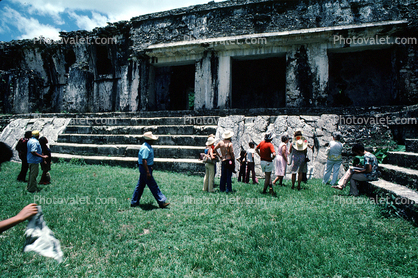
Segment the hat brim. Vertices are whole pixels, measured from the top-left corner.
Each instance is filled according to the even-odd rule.
[[[153,135],[152,137],[146,136],[144,136],[145,141],[146,140],[150,140],[153,141],[158,140],[158,136]]]
[[[293,139],[294,145],[293,143],[293,148],[299,151],[303,151],[307,149],[308,145],[306,138],[302,136],[297,136],[298,137],[302,137],[298,140],[302,140],[303,141],[303,145],[301,147],[297,145],[297,142],[296,137]]]
[[[233,137],[234,133],[232,132],[228,133],[224,133],[222,136],[223,139],[229,139]]]

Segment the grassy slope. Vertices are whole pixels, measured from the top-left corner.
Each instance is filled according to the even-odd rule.
[[[36,195],[27,193],[24,184],[15,181],[20,165],[6,162],[0,173],[1,218],[10,217],[35,199],[42,206],[47,223],[61,243],[66,258],[61,264],[33,253],[22,253],[25,227],[23,223],[0,235],[0,272],[2,277],[24,277],[36,275],[43,277],[63,277],[67,276],[90,277],[174,277],[315,277],[416,277],[417,272],[418,229],[401,219],[381,217],[376,208],[366,197],[353,198],[324,186],[317,180],[311,181],[299,192],[291,189],[287,180],[287,187],[275,188],[279,196],[273,197],[261,194],[261,185],[248,185],[235,182],[232,187],[237,191],[231,195],[202,193],[202,178],[183,174],[155,172],[156,180],[171,203],[170,209],[159,209],[150,191],[146,189],[139,208],[130,208],[129,202],[138,177],[138,170],[114,167],[55,164],[51,173],[53,183]],[[77,204],[50,204],[54,202],[72,201],[71,197],[82,201]],[[90,204],[81,204],[87,197]]]

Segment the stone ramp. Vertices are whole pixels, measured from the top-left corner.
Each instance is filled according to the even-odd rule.
[[[418,153],[414,152],[414,148],[409,147],[406,152],[388,152],[387,164],[379,164],[379,170],[381,174],[381,178],[377,181],[373,181],[369,182],[369,185],[378,190],[386,193],[392,195],[391,199],[386,199],[392,206],[402,210],[402,215],[407,218],[411,219],[414,224],[418,224],[418,172],[417,167]],[[413,142],[414,140],[407,139],[407,141]]]
[[[377,188],[379,188],[385,191],[385,192],[389,192],[399,197],[403,200],[410,200],[406,202],[404,201],[401,202],[412,204],[418,204],[418,192],[401,185],[396,184],[382,179],[377,180],[379,181],[374,181],[368,182],[372,185]]]
[[[54,161],[65,160],[63,161],[82,160],[88,164],[117,165],[127,167],[137,167],[138,152],[144,140],[142,134],[150,130],[160,138],[153,146],[155,154],[155,169],[162,170],[187,172],[200,175],[205,171],[204,164],[198,160],[199,153],[203,152],[208,135],[215,134],[217,126],[212,124],[217,122],[219,117],[215,116],[199,116],[189,117],[111,118],[98,118],[93,117],[85,119],[73,118],[67,126],[63,134],[59,134],[57,142],[51,145],[51,150],[54,154]]]

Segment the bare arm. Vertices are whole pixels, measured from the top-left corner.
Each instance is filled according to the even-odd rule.
[[[32,203],[23,208],[17,215],[13,217],[0,222],[0,233],[30,218],[35,215],[38,211],[37,206],[36,204]]]
[[[147,179],[150,179],[151,177],[151,176],[148,165],[147,164],[147,160],[145,159],[142,160],[143,164],[144,169],[145,168],[147,175]]]
[[[283,145],[282,148],[281,152],[282,150],[282,155],[286,162],[287,164],[288,161],[286,147],[286,145]]]
[[[48,156],[46,155],[41,155],[36,152],[31,152],[32,155],[43,158],[44,159],[48,158]]]

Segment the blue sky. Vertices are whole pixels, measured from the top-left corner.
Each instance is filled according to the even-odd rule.
[[[0,41],[8,41],[22,39],[30,39],[42,36],[46,38],[57,39],[60,31],[91,30],[96,27],[104,26],[109,22],[114,22],[122,20],[127,20],[139,15],[193,5],[206,3],[210,0],[126,0],[122,1],[108,0],[0,0]]]

